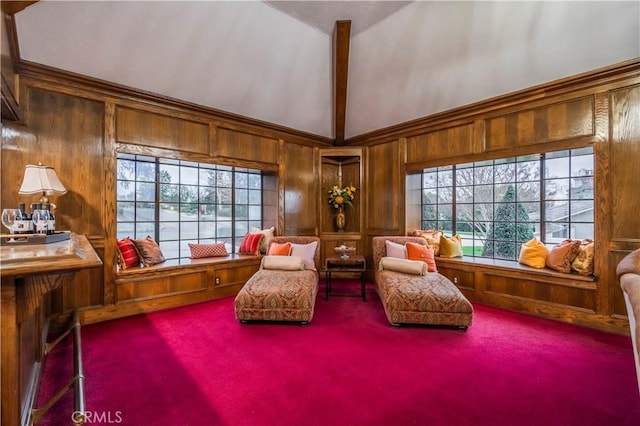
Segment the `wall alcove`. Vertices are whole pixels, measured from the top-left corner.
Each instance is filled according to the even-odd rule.
[[[362,254],[361,234],[363,225],[362,220],[365,201],[362,182],[363,171],[362,156],[362,148],[333,148],[320,150],[320,171],[321,193],[320,211],[321,225],[320,231],[322,243],[322,262],[327,257],[334,254],[334,247],[344,244],[356,248],[356,253]],[[336,225],[336,218],[337,210],[329,204],[329,192],[334,185],[343,188],[348,185],[353,185],[357,189],[352,206],[345,206],[345,227],[340,231]]]

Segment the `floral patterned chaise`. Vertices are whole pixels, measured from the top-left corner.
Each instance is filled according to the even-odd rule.
[[[419,237],[386,236],[373,238],[373,260],[375,279],[375,288],[382,302],[388,321],[395,326],[402,324],[421,324],[455,326],[461,329],[465,329],[472,324],[473,308],[471,304],[454,284],[446,277],[436,272],[428,272],[423,275],[400,272],[388,269],[379,269],[381,259],[386,256],[386,240],[404,245],[408,241],[426,245],[426,241]]]
[[[307,325],[313,318],[315,302],[319,287],[319,276],[318,267],[320,259],[320,238],[308,236],[279,236],[273,238],[269,244],[290,242],[294,244],[305,245],[316,242],[316,248],[311,257],[307,259],[307,265],[304,270],[292,270],[270,269],[265,268],[265,258],[274,256],[265,256],[261,267],[245,284],[235,298],[234,305],[236,318],[242,323],[253,321],[277,321],[300,322]]]

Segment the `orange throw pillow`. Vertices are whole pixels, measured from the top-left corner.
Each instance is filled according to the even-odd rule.
[[[416,243],[411,242],[407,242],[405,245],[407,249],[407,258],[410,260],[417,260],[422,261],[426,263],[428,267],[428,272],[437,272],[437,267],[435,262],[434,247],[427,245],[423,245]]]
[[[566,273],[571,272],[571,267],[572,263],[579,254],[581,242],[580,240],[572,240],[568,239],[553,247],[547,256],[545,265],[551,269]]]
[[[268,255],[290,256],[292,246],[290,242],[285,242],[287,243],[273,243],[269,246]]]

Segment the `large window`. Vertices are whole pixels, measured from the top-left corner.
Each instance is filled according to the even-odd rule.
[[[229,252],[236,252],[244,236],[252,227],[262,227],[262,173],[257,170],[135,155],[119,154],[117,162],[117,234],[119,239],[126,237],[137,238],[153,237],[157,241],[167,259],[189,258],[190,254],[188,243],[202,243],[225,242]]]
[[[465,256],[471,256],[511,260],[518,260],[520,245],[536,236],[550,247],[568,238],[577,239],[594,238],[594,163],[593,148],[588,148],[554,152],[425,169],[422,174],[422,229],[442,229],[447,235],[458,234],[462,237]]]

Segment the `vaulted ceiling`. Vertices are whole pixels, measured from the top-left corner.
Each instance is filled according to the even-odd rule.
[[[349,58],[345,132],[347,138],[510,92],[640,57],[640,1],[537,2],[473,1],[249,1],[233,2],[211,1],[40,1],[15,14],[15,18],[21,59],[265,121],[327,137],[334,138],[332,34],[337,20],[352,20]]]

